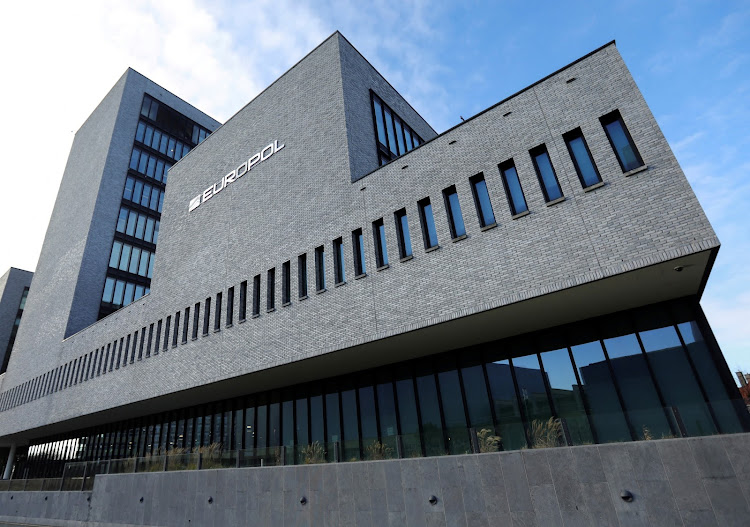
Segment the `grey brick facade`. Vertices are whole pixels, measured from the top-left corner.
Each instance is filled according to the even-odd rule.
[[[145,334],[189,307],[262,275],[261,316],[202,336],[131,364],[2,412],[0,434],[6,443],[257,390],[277,387],[510,335],[689,294],[698,294],[719,242],[645,102],[612,43],[439,136],[339,33],[334,34],[230,119],[171,169],[151,294],[93,325],[104,276],[89,270],[104,266],[111,238],[103,233],[114,224],[123,181],[108,179],[108,171],[123,175],[129,149],[114,146],[130,142],[137,122],[120,123],[140,101],[147,81],[133,71],[127,72],[77,134],[45,242],[21,332],[2,389],[7,390],[134,333]],[[369,90],[373,90],[428,142],[386,166],[377,168]],[[631,176],[623,175],[598,118],[618,108],[648,168]],[[605,184],[590,192],[583,191],[561,135],[580,126]],[[190,200],[275,140],[285,147],[192,212],[187,211]],[[546,206],[527,151],[545,142],[566,199],[552,206]],[[531,213],[512,220],[497,165],[513,157]],[[266,271],[291,261],[291,306],[281,307],[278,277],[275,312],[265,313]],[[496,228],[480,230],[468,178],[483,171],[497,220]],[[452,243],[441,191],[452,184],[457,187],[468,237]],[[440,249],[425,253],[416,205],[425,196],[432,200]],[[415,258],[399,263],[393,213],[406,207]],[[390,268],[376,272],[371,223],[381,217],[385,221]],[[350,232],[360,227],[365,234],[367,277],[355,281]],[[331,242],[341,236],[345,246],[347,284],[334,288]],[[314,294],[314,248],[326,246],[328,291]],[[297,255],[307,253],[309,299],[297,299]],[[199,122],[204,117],[164,90],[164,102]],[[678,276],[671,270],[676,264],[686,267]]]

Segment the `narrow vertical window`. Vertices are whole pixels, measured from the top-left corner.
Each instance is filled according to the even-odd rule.
[[[172,347],[176,347],[178,343],[178,338],[180,327],[180,322],[181,312],[177,311],[175,315],[175,322],[172,339]]]
[[[355,277],[364,276],[366,271],[363,235],[361,228],[353,231],[352,234],[352,238],[353,256],[355,272]]]
[[[216,296],[216,309],[214,319],[214,331],[220,331],[221,327],[222,309],[222,292],[218,292]]]
[[[550,160],[546,146],[543,144],[529,151],[532,159],[540,185],[547,203],[562,198],[563,196],[556,174]]]
[[[581,130],[582,129],[578,128],[563,135],[567,147],[583,189],[597,184],[602,181]]]
[[[212,299],[210,297],[205,300],[205,310],[203,320],[203,328],[202,335],[208,335],[209,331],[211,314],[211,303]]]
[[[166,318],[164,333],[164,339],[163,344],[162,351],[166,351],[168,349],[170,336],[171,319],[171,315]],[[119,359],[118,362],[119,365]]]
[[[333,241],[334,268],[335,280],[335,284],[340,284],[345,282],[344,254],[343,241],[341,237]]]
[[[153,338],[154,324],[150,324],[149,327],[148,334],[148,338],[146,350],[146,357],[150,357],[152,348]],[[112,352],[114,353],[114,349],[116,346],[116,341],[113,346],[113,348]],[[105,371],[106,369],[106,362],[105,364]]]
[[[620,165],[624,173],[644,165],[643,161],[627,129],[618,110],[616,110],[600,118],[600,120]]]
[[[182,335],[182,344],[187,343],[189,327],[190,313],[190,307],[186,307],[184,314],[184,321]]]
[[[261,277],[260,275],[256,275],[253,280],[253,289],[252,312],[252,317],[258,317],[260,314],[260,297]]]
[[[275,268],[272,268],[267,271],[267,312],[275,311]]]
[[[162,320],[158,320],[157,327],[155,338],[154,347],[154,355],[158,354],[161,346],[162,324]],[[122,341],[120,344],[120,349],[122,346]]]
[[[234,287],[230,287],[227,292],[226,318],[226,326],[230,328],[233,324],[234,300]]]
[[[399,257],[402,259],[412,256],[412,249],[406,209],[404,208],[394,213],[399,250]]]
[[[473,196],[479,219],[480,227],[484,228],[495,224],[496,222],[484,176],[482,172],[470,178],[470,182]]]
[[[513,160],[511,159],[499,165],[499,168],[511,211],[513,216],[527,212],[528,210],[524,195]]]
[[[240,322],[246,321],[247,301],[247,281],[243,281],[240,285],[239,308],[238,318]]]
[[[194,306],[192,327],[192,331],[191,336],[192,340],[196,340],[198,337],[199,326],[200,320],[200,302],[197,302]]]
[[[326,290],[325,271],[325,251],[324,246],[320,246],[315,249],[315,265],[316,287],[317,292],[321,292]]]
[[[466,232],[459,201],[457,191],[454,185],[443,190],[443,194],[451,235],[454,240],[463,236],[465,236]]]
[[[375,248],[376,266],[379,269],[388,265],[388,257],[384,223],[382,218],[373,222],[373,235]]]
[[[291,286],[290,269],[290,261],[287,261],[282,264],[282,305],[286,305],[290,304],[290,290]]]
[[[307,277],[307,263],[306,254],[302,254],[298,256],[298,295],[300,299],[307,298],[308,294],[307,293],[308,286]]]
[[[424,198],[418,202],[418,206],[425,250],[438,247],[438,240],[434,220],[431,204],[429,198]]]

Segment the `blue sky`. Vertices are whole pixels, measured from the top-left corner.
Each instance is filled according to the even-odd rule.
[[[0,209],[0,273],[11,265],[34,270],[74,132],[129,65],[224,122],[227,118],[336,29],[340,30],[439,132],[493,104],[613,39],[651,108],[723,244],[702,302],[731,369],[750,370],[750,284],[743,267],[750,259],[750,212],[750,161],[745,153],[750,149],[750,6],[749,2],[663,1],[578,2],[479,2],[376,2],[266,0],[253,2],[182,0],[136,0],[129,2],[90,1],[14,3],[0,22],[0,44],[6,51],[0,58],[0,65],[8,77],[21,81],[0,86],[6,123],[0,133],[0,151],[6,163]],[[39,168],[29,175],[29,159],[37,161]]]

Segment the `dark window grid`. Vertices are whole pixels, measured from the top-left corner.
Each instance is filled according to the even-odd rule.
[[[563,197],[564,195],[561,188],[560,183],[545,144],[543,144],[530,150],[529,152],[544,198],[547,203]],[[551,174],[552,178],[545,179],[542,169],[539,165],[540,156],[546,156],[547,161],[551,170]],[[556,188],[556,193],[551,195],[549,185],[554,184]]]
[[[146,136],[145,131],[143,140],[139,139],[138,128],[133,142],[138,145],[138,148],[147,150],[152,154],[172,164],[180,160],[176,157],[172,158],[154,146],[156,144],[152,134],[150,143],[146,142]],[[144,125],[152,128],[152,130],[160,133],[159,147],[165,135],[168,144],[170,139],[176,142],[179,142],[188,147],[188,151],[181,155],[180,159],[183,157],[197,145],[190,140],[182,139],[176,137],[172,134],[163,130],[160,126],[152,122],[141,121]]]
[[[175,158],[170,158],[166,155],[155,149],[139,142],[131,151],[131,158],[128,169],[128,173],[135,173],[151,182],[166,184],[168,170],[179,160]],[[161,175],[157,171],[157,162],[163,163],[163,167],[161,167]],[[149,175],[150,171],[154,175]],[[141,169],[146,171],[142,173]],[[138,159],[135,159],[137,154]]]
[[[424,142],[404,120],[397,114],[378,96],[370,89],[371,99],[371,106],[376,147],[381,165],[385,164],[412,150]],[[380,106],[380,116],[385,127],[384,136],[386,143],[382,143],[379,139],[377,114],[378,110],[375,103],[376,99]],[[388,130],[388,125],[387,120],[390,114],[391,122],[396,140],[396,144],[390,145],[391,139]],[[415,141],[410,149],[408,146],[407,130],[411,135]],[[399,128],[395,125],[397,117],[401,123],[401,134],[399,138]],[[402,151],[401,141],[406,145],[406,151]]]
[[[164,329],[164,336],[162,348],[162,353],[168,350],[170,336],[171,322],[171,315],[166,317]]]
[[[412,248],[406,208],[398,210],[394,214],[397,237],[397,241],[399,250],[399,257],[402,259],[412,256]]]
[[[618,109],[606,115],[601,117],[600,121],[602,125],[620,166],[623,172],[628,172],[644,165],[643,160],[629,131]],[[634,160],[637,164],[636,166],[630,166],[626,165],[617,144],[622,138],[628,145],[619,144],[620,147],[626,147],[631,149]],[[610,126],[618,122],[624,137],[617,140],[612,135]]]
[[[275,295],[276,291],[275,276],[276,272],[275,267],[267,270],[266,305],[266,311],[269,312],[275,310]]]
[[[345,282],[345,267],[343,242],[343,238],[338,238],[333,241],[334,273],[335,284],[341,284]]]
[[[512,217],[528,211],[528,207],[527,203],[516,167],[512,159],[498,165]]]
[[[444,206],[445,206],[451,237],[455,240],[466,235],[465,225],[463,219],[457,191],[454,185],[443,190]]]
[[[253,293],[252,302],[252,317],[258,317],[260,314],[260,303],[261,293],[260,289],[261,285],[261,275],[255,275],[253,279],[253,288],[252,295]]]
[[[226,327],[230,327],[233,325],[234,307],[234,287],[230,287],[227,292]]]
[[[584,189],[602,182],[596,163],[591,153],[581,129],[578,128],[563,135],[569,154],[581,184]],[[587,155],[593,169],[593,173],[597,181],[587,184],[584,178],[584,175],[578,159],[573,148],[572,143],[579,138],[584,151],[580,152]]]
[[[290,261],[285,261],[282,266],[282,305],[288,305],[291,300],[291,274]]]
[[[220,331],[221,327],[222,313],[222,305],[223,295],[221,291],[216,294],[216,301],[215,303],[216,307],[214,317],[214,331]]]
[[[211,297],[207,297],[205,301],[205,307],[203,320],[202,335],[205,336],[209,334],[211,314],[211,305],[212,301]]]
[[[481,229],[496,224],[495,218],[488,187],[483,173],[480,173],[470,178],[470,184],[479,222]]]
[[[200,321],[200,302],[196,302],[194,306],[193,314],[191,338],[194,340],[198,338],[198,334]]]
[[[239,306],[238,318],[240,322],[246,321],[247,305],[247,281],[243,281],[240,285]]]
[[[186,307],[184,311],[184,322],[182,332],[182,338],[181,342],[183,344],[187,343],[188,339],[189,326],[190,314],[190,307]]]
[[[140,118],[146,123],[165,131],[174,137],[186,143],[196,144],[192,139],[193,133],[193,127],[197,126],[201,129],[206,129],[201,126],[179,112],[153,98],[146,94],[143,100]],[[145,115],[142,108],[147,108],[148,103],[150,109]],[[184,131],[184,134],[180,134],[180,130]]]
[[[372,223],[372,228],[374,245],[376,261],[376,265],[378,269],[382,268],[388,265],[387,244],[385,232],[385,227],[382,217]]]

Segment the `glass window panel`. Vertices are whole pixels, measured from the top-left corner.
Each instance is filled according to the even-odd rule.
[[[280,402],[272,402],[269,406],[269,446],[280,446]]]
[[[156,158],[149,156],[148,160],[148,164],[146,172],[147,176],[153,178],[155,174],[156,162]]]
[[[125,285],[124,281],[117,280],[115,286],[113,296],[112,303],[116,305],[122,305],[122,299],[124,291]]]
[[[150,202],[148,205],[152,210],[156,210],[160,209],[161,201],[161,197],[162,193],[158,190],[155,187],[151,193]]]
[[[359,401],[359,408],[361,425],[362,441],[364,447],[366,451],[373,442],[378,442],[378,434],[375,407],[375,398],[373,386],[365,386],[358,389]]]
[[[132,303],[134,295],[134,283],[127,282],[125,288],[123,301],[123,305],[126,306]]]
[[[408,372],[403,372],[400,379],[396,381],[396,390],[398,402],[399,418],[399,423],[401,428],[402,442],[404,450],[404,457],[418,457],[422,455],[422,452],[416,399],[414,389],[414,382]]]
[[[118,265],[122,248],[122,243],[115,241],[113,244],[113,246],[109,263],[109,267],[116,268],[118,267]]]
[[[374,223],[376,239],[376,254],[378,258],[378,267],[382,267],[388,264],[388,258],[385,229],[382,219]]]
[[[132,254],[128,271],[131,273],[137,273],[139,260],[141,253],[141,249],[136,247],[132,248]]]
[[[434,374],[428,373],[423,375],[419,375],[416,379],[420,410],[422,422],[422,436],[424,440],[425,451],[427,456],[445,455],[446,451],[444,443],[442,422],[440,415],[440,408]]]
[[[140,262],[138,267],[138,271],[137,271],[140,276],[146,276],[148,271],[149,264],[151,253],[144,250],[140,258]]]
[[[171,158],[174,158],[176,144],[175,139],[171,138],[169,138],[167,150],[167,154],[166,155]]]
[[[144,140],[143,142],[148,145],[150,146],[151,144],[154,130],[151,126],[147,126],[145,132]]]
[[[282,400],[281,406],[282,418],[282,444],[286,449],[286,453],[285,455],[287,464],[293,463],[295,425],[294,424],[294,400],[290,399]]]
[[[139,181],[135,181],[134,184],[134,189],[132,193],[132,201],[136,203],[139,203],[141,199],[143,190],[143,183]]]
[[[412,255],[412,248],[407,215],[405,210],[404,210],[396,214],[396,219],[400,245],[400,257],[404,258]]]
[[[135,182],[133,178],[129,177],[127,177],[123,194],[123,198],[127,200],[131,200],[133,196],[133,190]]]
[[[139,239],[143,239],[145,227],[146,219],[146,217],[142,215],[139,215],[136,228],[135,231],[135,237]]]
[[[438,378],[445,421],[449,451],[452,454],[458,454],[467,453],[471,451],[469,442],[466,418],[458,373],[457,369],[452,369],[438,373]]]
[[[397,139],[400,153],[403,154],[406,152],[403,135],[403,129],[401,119],[397,116],[394,115],[396,134]]]
[[[386,107],[384,108],[385,114],[385,121],[389,143],[388,145],[390,150],[394,155],[398,155],[397,142],[396,144],[395,134],[392,117],[390,110]]]
[[[155,178],[159,181],[163,181],[163,177],[165,170],[165,165],[163,161],[161,160],[157,160],[157,162],[155,174]]]
[[[540,354],[551,393],[554,406],[558,416],[565,421],[574,445],[590,444],[594,442],[585,408],[582,392],[576,378],[567,348],[564,348],[545,352]]]
[[[134,300],[136,300],[140,298],[144,295],[145,288],[141,285],[138,285],[135,287]]]
[[[379,416],[380,420],[381,437],[383,438],[391,436],[395,437],[398,433],[396,418],[396,412],[393,385],[391,382],[384,382],[377,385],[377,392]]]
[[[327,442],[336,442],[341,440],[340,425],[339,396],[336,391],[326,394],[326,424],[328,437],[327,438]]]
[[[148,266],[147,275],[145,275],[149,278],[152,278],[155,258],[155,253],[151,253],[150,256]]]
[[[693,436],[716,434],[716,429],[707,406],[704,400],[699,386],[674,326],[666,327],[640,332],[640,337],[659,388],[667,406],[677,408],[688,435]]]
[[[153,189],[151,185],[145,183],[143,186],[143,195],[142,193],[140,204],[145,207],[148,207],[152,192]],[[155,191],[158,193],[158,190]]]
[[[455,187],[452,187],[444,192],[445,194],[449,224],[452,236],[454,238],[462,236],[466,234],[465,226],[462,217],[459,199]]]
[[[603,443],[607,442],[628,441],[632,439],[615,388],[600,342],[595,341],[570,347],[579,373],[586,404],[588,404],[593,427],[596,432],[598,442]]]
[[[108,303],[112,301],[113,292],[114,290],[115,281],[112,277],[107,277],[105,284],[102,301]]]
[[[138,214],[133,211],[129,211],[128,215],[128,219],[126,228],[125,233],[130,236],[133,236],[135,232],[135,228],[137,223]]]
[[[156,130],[154,130],[153,135],[153,139],[150,141],[146,143],[153,148],[158,150],[158,147],[160,143],[162,135],[160,131]]]
[[[479,432],[484,428],[488,428],[492,431],[494,428],[489,396],[485,380],[483,368],[479,363],[474,365],[461,368],[461,373],[466,399],[466,403],[468,411],[470,426]]]
[[[404,132],[406,144],[406,150],[407,152],[413,149],[414,147],[412,140],[412,136],[411,131],[408,126],[404,125]]]
[[[162,190],[160,193],[157,209],[155,209],[159,212],[162,212],[163,205],[164,199],[164,193]]]
[[[356,395],[354,389],[348,389],[341,392],[342,413],[343,421],[343,435],[344,439],[343,450],[343,458],[347,461],[360,459],[358,421]]]
[[[254,422],[255,412],[255,407],[252,405],[245,409],[245,419],[244,442],[244,449],[251,449],[255,448],[255,426]]]
[[[625,130],[621,119],[617,119],[604,126],[608,135],[619,161],[624,172],[637,168],[643,164],[638,153]]]
[[[380,143],[387,146],[386,134],[385,129],[382,112],[382,107],[379,100],[374,97],[373,99],[373,103],[375,110],[376,125],[378,137]]]
[[[148,242],[152,242],[153,238],[154,231],[155,221],[154,219],[149,217],[146,222],[144,234],[143,239]]]
[[[157,116],[159,105],[157,101],[152,100],[150,109],[149,114],[149,118],[154,121],[155,121]]]
[[[502,169],[502,174],[503,180],[508,197],[512,214],[514,215],[522,213],[528,210],[528,209],[520,182],[515,166],[510,165]]]
[[[534,164],[547,202],[555,200],[563,196],[553,168],[549,158],[548,152],[545,150],[533,156]]]
[[[143,122],[139,122],[137,127],[136,140],[140,142],[143,142],[144,135],[146,126]]]
[[[527,444],[519,407],[511,372],[510,363],[506,358],[487,363],[486,369],[495,409],[498,435],[501,437],[503,448],[509,450],[525,448]]]
[[[139,149],[134,148],[131,155],[131,158],[129,166],[130,169],[137,170],[138,165],[140,157],[140,153],[141,153]]]
[[[139,172],[145,174],[149,156],[145,152],[141,152],[141,153],[137,170]]]
[[[148,117],[149,113],[150,106],[151,100],[148,96],[145,96],[142,104],[141,113],[144,116]]]
[[[477,204],[478,214],[480,222],[480,226],[483,227],[494,224],[496,222],[488,191],[484,177],[474,178],[472,182],[472,187],[476,204]]]
[[[116,231],[123,233],[125,232],[125,228],[127,221],[128,212],[126,208],[121,208],[119,214],[116,227]]]
[[[123,247],[119,264],[119,269],[125,271],[129,268],[128,267],[132,247],[130,245],[124,244]]]
[[[579,177],[584,187],[590,186],[600,182],[601,180],[589,153],[586,145],[582,136],[580,135],[568,140],[568,147],[577,168]]]
[[[162,135],[158,149],[160,153],[165,154],[166,154],[168,146],[168,138],[166,135]]]
[[[650,437],[656,439],[673,436],[671,430],[652,380],[645,360],[635,334],[629,334],[603,340],[624,401],[628,417],[637,435],[642,439]]]
[[[561,438],[560,431],[551,423],[552,413],[537,355],[535,354],[513,358],[512,361],[522,405],[528,422],[529,430],[529,437],[532,448],[559,446]]]
[[[198,140],[199,134],[199,129],[197,125],[193,125],[192,134],[192,135],[191,139],[194,144],[196,144],[200,141]]]
[[[153,241],[154,244],[157,244],[160,225],[160,220],[156,220],[154,228]]]
[[[420,211],[420,218],[422,222],[422,227],[425,249],[437,246],[438,242],[432,209],[430,202],[424,200],[419,203]]]
[[[256,442],[257,448],[267,448],[267,406],[263,404],[258,406],[256,410],[257,414],[256,433]]]

